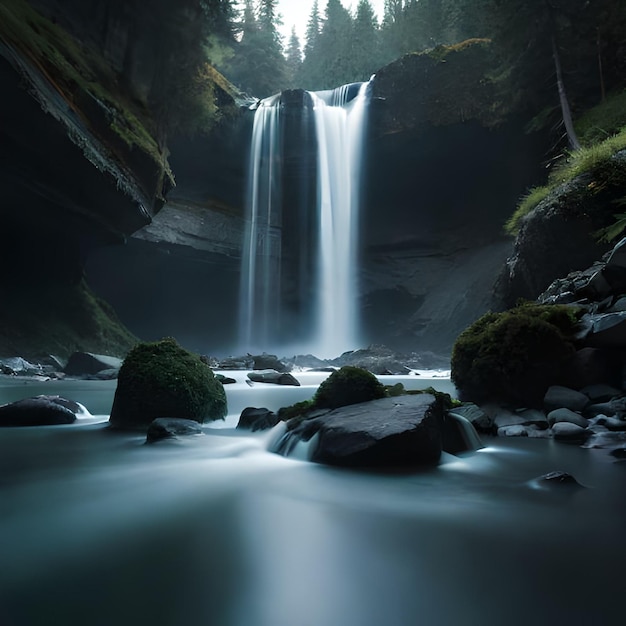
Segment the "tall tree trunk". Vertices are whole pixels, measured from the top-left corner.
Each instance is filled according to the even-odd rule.
[[[553,60],[554,60],[561,111],[564,124],[569,143],[573,150],[580,150],[581,146],[574,128],[569,102],[567,98],[562,72],[560,57],[554,35],[552,38]]]

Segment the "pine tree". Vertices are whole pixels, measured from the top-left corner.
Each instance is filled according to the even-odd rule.
[[[300,41],[298,37],[294,26],[292,29],[287,50],[286,63],[286,87],[293,88],[297,87],[300,76],[302,65],[302,55]]]
[[[301,85],[311,89],[315,89],[322,79],[321,68],[318,55],[319,49],[319,42],[322,25],[322,21],[319,9],[318,0],[314,0],[307,25],[306,34],[306,39],[304,47],[304,56],[298,81]]]
[[[368,80],[379,66],[380,55],[379,50],[379,30],[374,10],[369,0],[360,0],[354,20],[352,40],[352,61],[354,73],[349,82]]]

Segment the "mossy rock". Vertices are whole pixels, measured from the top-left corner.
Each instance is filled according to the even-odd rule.
[[[531,305],[527,304],[502,313],[487,313],[462,333],[457,340],[453,349],[451,364],[451,378],[459,391],[460,399],[479,403],[489,400],[527,406],[539,405],[548,387],[555,384],[562,384],[567,374],[567,364],[574,354],[573,337],[579,313],[575,308],[558,305]]]
[[[352,366],[344,366],[330,375],[319,387],[313,399],[314,408],[335,408],[382,398],[386,396],[385,388],[373,374],[364,369]]]
[[[194,420],[200,423],[224,418],[227,411],[227,402],[224,388],[208,366],[196,355],[182,348],[174,339],[168,338],[155,342],[138,344],[129,352],[120,370],[109,424],[118,427],[143,427],[149,425],[155,418],[172,417]]]

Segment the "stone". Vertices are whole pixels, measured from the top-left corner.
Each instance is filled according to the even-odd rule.
[[[610,431],[621,432],[626,431],[626,420],[620,419],[615,417],[599,416],[598,417],[595,423],[606,428]]]
[[[591,329],[584,341],[586,346],[602,348],[603,347],[611,348],[620,347],[626,347],[626,312],[614,312],[616,313],[594,314],[590,314],[591,322]]]
[[[589,400],[587,396],[577,391],[561,386],[554,385],[548,388],[544,398],[544,407],[547,412],[560,408],[567,408],[573,411],[582,411],[589,404]]]
[[[294,447],[294,441],[311,441],[309,459],[316,462],[337,466],[371,468],[430,466],[438,464],[442,450],[442,425],[443,415],[435,397],[429,394],[420,394],[381,399],[336,408],[319,417],[301,420],[297,418],[287,423],[288,431],[274,451],[283,453]]]
[[[218,373],[219,374],[215,374],[216,379],[223,385],[232,384],[236,383],[236,379],[232,378],[233,377],[228,377]]]
[[[443,428],[442,449],[446,452],[450,454],[456,455],[485,448],[476,430],[469,420],[463,416],[457,414],[453,411],[448,411],[444,419]]]
[[[607,267],[610,266],[620,267],[626,269],[626,237],[624,237],[615,245],[612,251],[611,251],[607,260]]]
[[[559,442],[580,444],[585,442],[592,433],[588,430],[575,424],[567,422],[559,422],[554,424],[551,429],[552,434],[555,440]]]
[[[498,429],[505,427],[517,425],[524,425],[526,422],[523,416],[518,413],[502,407],[497,407],[492,417],[493,417],[494,426]]]
[[[253,370],[273,370],[281,373],[290,371],[292,367],[278,359],[276,355],[272,355],[264,353],[261,355],[252,355],[253,365]]]
[[[568,473],[563,471],[552,471],[532,481],[539,487],[552,489],[553,488],[584,488],[575,478],[575,477]]]
[[[524,424],[537,427],[539,429],[547,429],[549,425],[547,418],[544,412],[540,410],[536,409],[523,409],[516,412],[524,420]]]
[[[57,396],[40,395],[0,406],[0,426],[35,426],[72,424],[76,419],[77,415],[89,415],[83,406],[73,401]]]
[[[67,375],[76,376],[94,375],[104,370],[114,369],[119,370],[122,364],[122,359],[115,357],[84,352],[75,352],[70,357],[64,371]]]
[[[167,417],[154,419],[148,427],[146,438],[146,443],[154,443],[161,440],[168,439],[177,438],[181,436],[186,436],[202,434],[202,430],[200,425],[197,421],[178,418],[168,418]]]
[[[223,385],[216,379],[212,371],[198,356],[184,349],[172,337],[155,342],[139,343],[129,352],[120,371],[109,421],[115,428],[144,429],[155,419],[162,417],[171,417],[189,419],[202,423],[211,420],[223,419],[227,412],[227,400]]]
[[[586,395],[592,403],[598,403],[607,402],[616,397],[620,396],[622,392],[618,389],[610,385],[602,383],[596,383],[598,384],[589,385],[582,388],[580,392]]]
[[[497,429],[497,435],[500,437],[529,437],[528,429],[522,424],[517,425],[504,426]]]
[[[559,408],[561,409],[556,409],[547,414],[548,423],[552,426],[556,423],[566,422],[568,423],[575,424],[583,428],[587,428],[589,425],[589,421],[581,415],[566,408]]]
[[[300,382],[295,377],[289,373],[283,372],[283,373],[272,370],[265,370],[267,371],[253,372],[247,374],[248,379],[253,382],[266,383],[291,386],[300,386]]]
[[[274,427],[280,420],[277,414],[265,408],[246,407],[241,414],[237,425],[237,429],[249,429],[253,431],[264,430]]]
[[[476,430],[481,433],[492,433],[494,424],[492,418],[479,407],[475,404],[471,403],[466,403],[461,406],[455,407],[448,413],[461,416],[469,420]]]

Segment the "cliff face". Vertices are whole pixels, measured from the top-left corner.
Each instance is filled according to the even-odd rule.
[[[161,208],[174,181],[154,118],[137,94],[154,76],[141,62],[150,46],[141,47],[139,37],[129,74],[121,72],[121,49],[128,49],[129,25],[111,12],[96,19],[106,6],[122,10],[123,3],[84,2],[74,8],[73,3],[37,2],[47,17],[22,0],[6,0],[0,7],[0,179],[4,193],[0,208],[0,299],[3,305],[3,331],[0,335],[0,354],[33,356],[33,337],[46,324],[52,334],[63,325],[62,339],[42,342],[41,351],[53,349],[60,354],[76,348],[120,352],[134,341],[106,307],[88,313],[93,318],[102,314],[102,323],[87,324],[88,335],[70,337],[67,301],[90,309],[93,300],[81,278],[87,257],[102,245],[123,242],[129,235],[150,223]],[[37,309],[38,323],[22,325],[26,313],[32,313]],[[110,43],[99,51],[96,37],[105,33]],[[138,88],[130,91],[123,86],[136,78]]]

